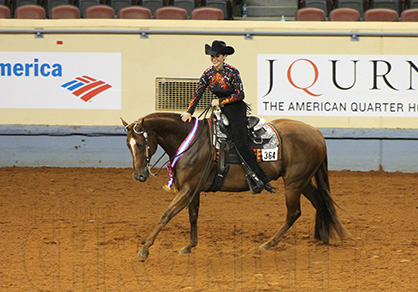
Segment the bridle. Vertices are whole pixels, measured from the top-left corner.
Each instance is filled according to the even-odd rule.
[[[145,151],[145,156],[146,166],[149,173],[153,176],[157,176],[160,172],[167,162],[160,168],[157,172],[153,173],[152,170],[159,162],[166,153],[165,151],[160,157],[154,164],[155,165],[151,165],[150,146],[148,136],[149,136],[147,132],[143,129],[140,131],[137,130],[138,123],[132,123],[126,126],[125,127],[125,132],[128,132],[128,127],[133,124],[133,125],[132,129],[134,133],[138,135],[142,135],[144,137]]]
[[[132,123],[125,126],[125,132],[129,132],[129,126],[133,125],[132,129],[135,134],[139,135],[143,135],[145,144],[145,154],[146,166],[148,170],[149,173],[153,176],[157,176],[165,166],[166,165],[172,160],[168,159],[154,174],[151,170],[157,165],[167,152],[165,150],[164,152],[156,161],[152,166],[150,162],[151,162],[150,147],[148,137],[149,136],[147,132],[143,129],[139,131],[136,129],[139,124],[135,122]],[[183,154],[184,152],[188,151],[191,147],[198,139],[197,139],[201,134],[204,131],[199,131],[196,137],[193,141],[191,145],[184,151],[180,153],[179,153],[174,157],[172,159]],[[204,114],[208,112],[210,108],[210,105],[199,117],[199,118]]]

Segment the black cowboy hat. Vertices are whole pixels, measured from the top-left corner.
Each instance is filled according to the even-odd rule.
[[[215,55],[219,54],[226,55],[232,55],[235,51],[233,47],[229,46],[228,47],[224,41],[222,41],[216,40],[212,42],[212,46],[209,46],[207,43],[205,46],[205,51],[206,55]]]

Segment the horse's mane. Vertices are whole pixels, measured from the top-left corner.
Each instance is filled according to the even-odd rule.
[[[143,119],[149,119],[160,118],[164,118],[176,120],[180,120],[180,115],[176,113],[168,112],[156,112],[149,114],[142,118]]]
[[[168,112],[155,112],[142,117],[137,122],[143,122],[143,128],[148,129],[152,128],[152,130],[160,132],[161,131],[166,131],[175,132],[180,135],[187,135],[193,126],[193,122],[186,123],[181,120],[180,114],[176,113]]]
[[[177,122],[181,121],[180,116],[179,114],[170,112],[156,112],[149,114],[138,119],[133,123],[140,123],[144,122],[145,123],[151,121],[159,121],[163,120],[167,122]]]

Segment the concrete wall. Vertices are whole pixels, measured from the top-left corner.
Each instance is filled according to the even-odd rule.
[[[94,127],[74,127],[16,126],[0,126],[0,167],[19,166],[84,167],[119,167],[128,168],[132,166],[131,156],[126,144],[126,140],[122,126]],[[321,128],[327,142],[329,170],[377,171],[382,169],[391,172],[418,172],[418,130],[408,129],[385,130],[369,129],[355,129]],[[152,163],[164,153],[159,149],[153,158]],[[157,166],[161,166],[167,160],[165,156]]]

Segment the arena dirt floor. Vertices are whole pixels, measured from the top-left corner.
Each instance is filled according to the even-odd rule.
[[[341,220],[351,234],[345,241],[335,239],[330,246],[314,241],[314,209],[306,199],[302,198],[302,215],[277,246],[268,252],[257,248],[276,232],[284,220],[286,210],[281,180],[273,184],[278,188],[277,194],[228,193],[224,192],[202,194],[199,222],[199,243],[191,255],[179,255],[179,250],[187,243],[189,234],[188,211],[183,211],[164,228],[150,252],[149,259],[144,263],[133,260],[138,248],[152,229],[174,195],[161,190],[167,179],[166,173],[142,183],[133,180],[129,169],[58,168],[0,168],[0,291],[14,292],[51,291],[95,291],[99,292],[168,291],[328,291],[339,292],[402,291],[409,292],[418,291],[418,174],[374,172],[330,172],[330,179],[333,198],[344,210],[338,210]]]

